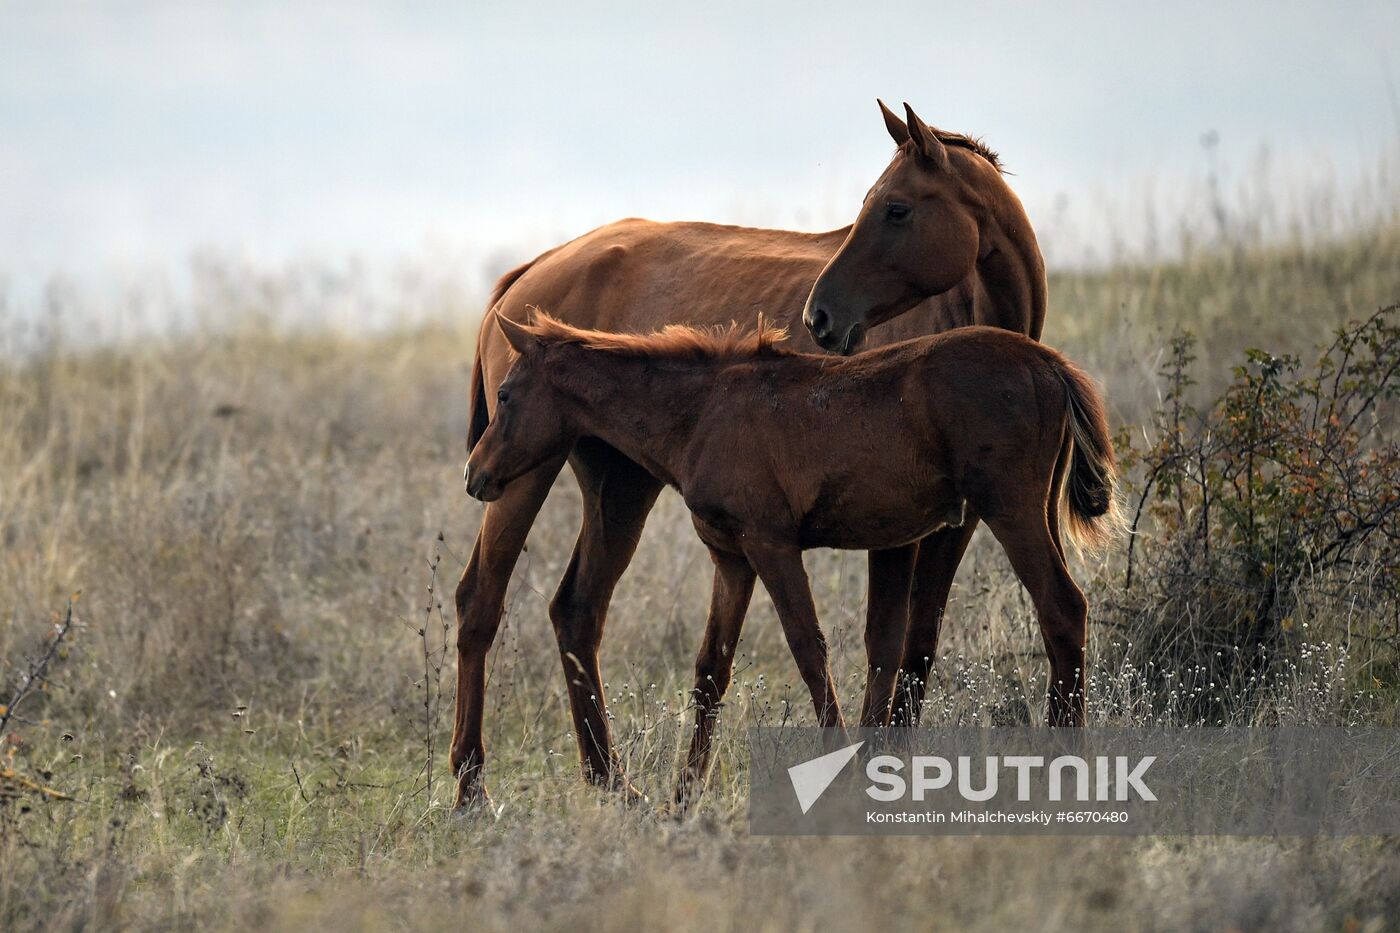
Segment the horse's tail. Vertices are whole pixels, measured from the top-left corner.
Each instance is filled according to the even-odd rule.
[[[1122,532],[1124,525],[1117,494],[1118,467],[1101,393],[1087,373],[1060,356],[1055,362],[1055,367],[1066,389],[1068,430],[1065,443],[1072,446],[1072,460],[1063,495],[1066,503],[1069,535],[1076,545],[1091,552],[1104,550]]]
[[[467,452],[470,454],[489,424],[489,416],[486,403],[484,377],[482,366],[482,344],[481,335],[485,334],[491,318],[504,295],[541,257],[537,257],[510,270],[499,279],[493,288],[489,298],[486,315],[483,319],[470,377]]]
[[[484,380],[481,358],[480,340],[471,369],[470,385],[467,446],[468,457],[490,423],[486,404]],[[488,311],[488,318],[494,311]]]
[[[537,262],[550,253],[546,253],[512,269],[503,275],[494,286],[488,302],[488,312],[493,310],[508,290]]]

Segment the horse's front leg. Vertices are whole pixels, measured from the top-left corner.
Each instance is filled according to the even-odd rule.
[[[892,700],[904,651],[909,618],[911,584],[919,545],[915,543],[901,547],[870,551],[868,555],[869,575],[867,620],[865,634],[867,657],[867,681],[860,719],[860,727],[881,727],[889,724]]]
[[[845,729],[829,664],[829,649],[819,624],[800,550],[794,546],[779,546],[753,543],[745,545],[745,553],[771,597],[780,619],[787,640],[800,674],[809,690],[819,723],[824,727]]]

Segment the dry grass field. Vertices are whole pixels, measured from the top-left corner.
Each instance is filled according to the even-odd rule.
[[[0,928],[403,929],[841,929],[846,928],[1393,929],[1400,914],[1400,843],[1393,839],[1030,838],[766,839],[747,835],[744,727],[811,717],[766,596],[750,612],[711,787],[698,815],[677,823],[652,804],[629,809],[580,781],[559,662],[545,609],[578,530],[577,491],[566,472],[531,535],[489,671],[487,732],[496,815],[454,818],[446,756],[453,675],[451,593],[482,512],[461,490],[467,377],[478,307],[443,307],[434,324],[372,336],[277,326],[279,295],[250,289],[250,307],[189,333],[104,349],[79,349],[60,339],[0,369],[0,700],[14,695],[72,598],[76,624],[57,650],[41,687],[12,712],[0,761]],[[1188,250],[1180,260],[1053,275],[1046,337],[1101,378],[1126,441],[1143,450],[1159,439],[1172,334],[1187,328],[1199,337],[1183,398],[1203,410],[1229,387],[1247,346],[1312,359],[1337,326],[1400,300],[1400,225],[1392,218],[1362,234]],[[1141,652],[1165,626],[1227,625],[1187,599],[1167,618],[1142,601],[1170,562],[1179,524],[1149,507],[1137,545],[1143,584],[1124,593],[1125,550],[1074,567],[1092,602],[1093,722],[1396,722],[1400,675],[1392,551],[1379,546],[1298,582],[1272,636],[1278,663],[1218,682],[1209,657],[1178,671],[1177,695],[1149,683],[1153,662],[1190,663],[1179,638],[1155,657]],[[667,799],[688,720],[687,694],[708,595],[709,563],[676,496],[666,494],[612,606],[603,653],[617,740],[631,779],[657,802]],[[952,599],[929,721],[992,724],[1038,718],[1045,666],[1030,608],[993,541],[979,533]],[[863,557],[818,552],[808,563],[848,709],[862,689]],[[1393,410],[1381,399],[1366,444],[1394,444]]]

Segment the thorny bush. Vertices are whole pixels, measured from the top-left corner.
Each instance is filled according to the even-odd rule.
[[[1329,625],[1328,638],[1367,640],[1371,658],[1387,658],[1392,672],[1400,640],[1396,606],[1400,588],[1400,447],[1394,433],[1400,384],[1400,304],[1339,329],[1311,367],[1295,356],[1248,350],[1223,395],[1202,409],[1190,404],[1195,337],[1182,332],[1170,343],[1163,402],[1140,447],[1122,438],[1123,459],[1132,478],[1132,535],[1129,539],[1123,589],[1109,621],[1118,628],[1125,662],[1168,670],[1200,670],[1219,690],[1195,693],[1164,684],[1159,701],[1191,707],[1172,711],[1207,722],[1228,720],[1233,708],[1250,701],[1250,684],[1261,684]]]

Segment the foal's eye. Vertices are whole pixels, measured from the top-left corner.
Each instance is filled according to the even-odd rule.
[[[912,208],[904,204],[889,204],[886,208],[886,219],[891,222],[896,223],[902,222],[908,218],[912,212]]]
[[[506,390],[502,389],[498,390],[497,397],[498,404],[505,404],[509,398],[509,394]]]

